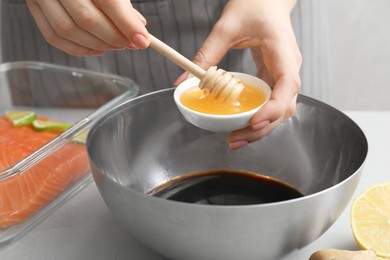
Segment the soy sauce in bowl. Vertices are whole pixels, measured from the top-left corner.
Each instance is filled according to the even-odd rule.
[[[302,197],[303,194],[290,185],[276,179],[254,173],[237,171],[208,171],[188,174],[174,178],[154,188],[149,194],[153,196],[175,201],[198,204],[215,205],[250,205],[277,202]]]

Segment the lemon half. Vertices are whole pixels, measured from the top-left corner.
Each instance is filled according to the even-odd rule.
[[[378,256],[385,257],[390,257],[390,182],[388,183],[380,183],[369,188],[357,197],[354,201],[351,208],[351,225],[353,234],[358,245],[363,249],[371,249],[375,251]]]

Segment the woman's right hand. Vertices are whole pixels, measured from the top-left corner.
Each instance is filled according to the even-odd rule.
[[[225,7],[221,16],[197,54],[194,59],[197,64],[206,69],[213,65],[218,64],[228,51],[233,48],[250,48],[257,71],[257,76],[268,82],[272,89],[270,100],[257,112],[250,121],[248,127],[231,132],[226,140],[230,149],[237,149],[261,139],[282,123],[293,115],[296,109],[296,100],[301,84],[299,75],[302,59],[290,20],[290,14],[297,0],[230,0]]]
[[[52,0],[48,1],[42,0],[27,0],[28,6],[39,28],[47,42],[59,49],[74,56],[82,56],[101,55],[108,50],[118,50],[126,48],[134,49],[145,48],[149,47],[148,35],[145,18],[134,8],[129,0]]]

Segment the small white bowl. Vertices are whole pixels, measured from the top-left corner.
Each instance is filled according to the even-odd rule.
[[[272,90],[266,82],[254,76],[247,74],[235,72],[230,72],[235,76],[244,82],[260,88],[265,92],[266,98],[265,102],[259,106],[249,111],[236,114],[226,115],[222,115],[208,114],[195,111],[183,105],[180,100],[182,94],[191,88],[197,87],[200,80],[195,77],[190,78],[182,82],[174,91],[174,100],[179,110],[187,121],[200,128],[214,132],[228,132],[244,128],[248,126],[251,118],[270,98]]]

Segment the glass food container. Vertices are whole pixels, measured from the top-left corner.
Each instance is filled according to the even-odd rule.
[[[2,167],[1,160],[10,156],[10,151],[17,148],[0,148],[0,204],[0,247],[10,244],[31,229],[87,185],[92,182],[88,160],[86,155],[85,144],[75,141],[80,134],[85,134],[93,123],[108,111],[124,101],[135,97],[138,93],[138,87],[132,80],[114,75],[94,72],[86,70],[37,62],[14,62],[0,64],[0,115],[4,116],[5,112],[10,110],[23,111],[33,111],[39,116],[46,117],[56,121],[71,123],[72,127],[56,136],[52,140],[26,155],[21,159],[6,168]],[[27,139],[21,142],[28,144],[31,140]],[[2,141],[7,142],[6,133]],[[69,178],[68,173],[74,177]]]

